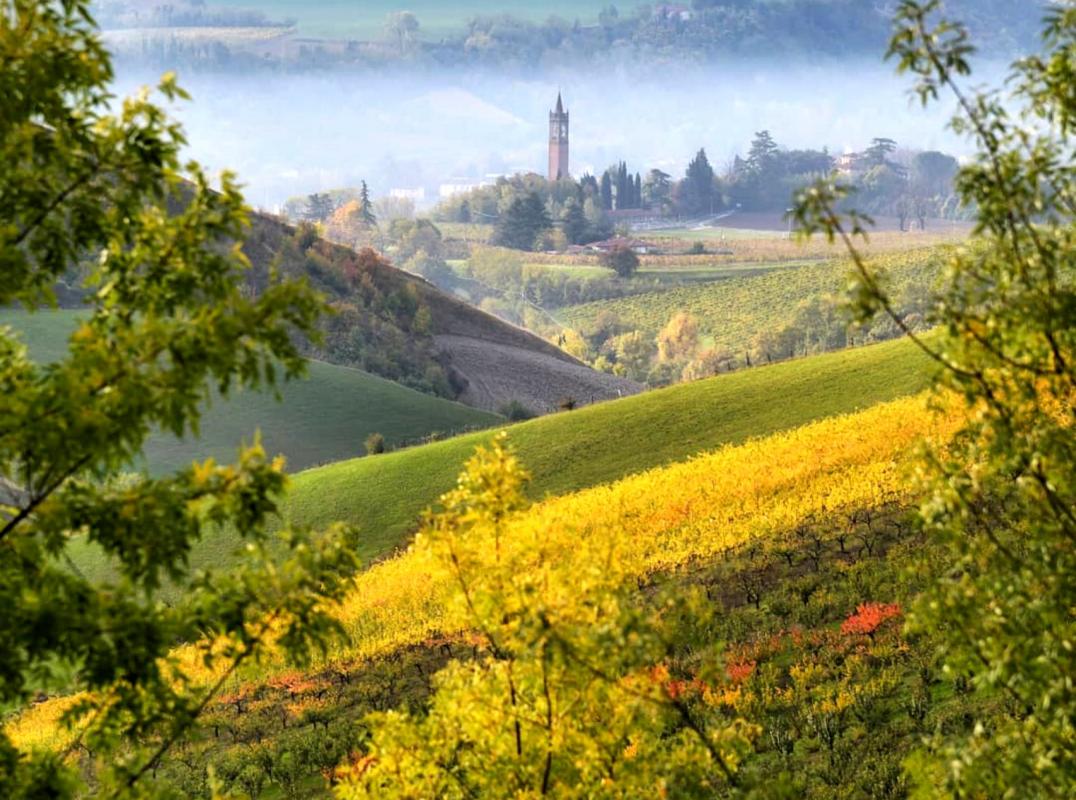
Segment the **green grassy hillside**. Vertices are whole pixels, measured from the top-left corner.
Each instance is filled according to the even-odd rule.
[[[860,409],[882,401],[920,391],[929,383],[930,364],[909,342],[897,341],[725,375],[514,425],[509,428],[511,440],[533,476],[531,495],[537,498],[570,492],[688,457],[705,450],[796,427],[816,419]],[[461,465],[478,444],[488,441],[490,433],[483,432],[379,457],[335,464],[296,475],[286,514],[294,521],[318,526],[342,519],[358,524],[363,532],[362,556],[370,559],[391,551],[412,528],[420,512],[453,486]]]
[[[919,392],[929,384],[931,363],[907,341],[900,340],[728,374],[509,426],[511,440],[533,477],[529,493],[535,498],[568,493],[686,458],[722,445],[799,427],[807,422],[872,406],[876,403]],[[295,475],[282,515],[293,524],[320,527],[342,520],[358,526],[362,534],[359,554],[367,561],[386,555],[404,542],[421,513],[454,485],[460,469],[475,447],[489,441],[492,433],[484,431],[389,454],[328,465]],[[236,557],[231,533],[224,531],[207,538],[191,558],[194,566],[221,566]],[[87,574],[103,574],[107,568],[93,552],[83,552],[75,559]]]
[[[391,446],[425,437],[435,432],[448,433],[495,424],[497,416],[414,391],[360,371],[311,361],[307,379],[283,386],[280,403],[272,394],[246,392],[234,396],[227,402],[216,402],[206,411],[199,438],[179,440],[167,435],[154,436],[145,448],[145,467],[156,475],[189,465],[194,460],[212,457],[220,461],[233,461],[239,444],[251,441],[255,431],[260,429],[267,452],[285,454],[291,471],[362,455],[363,441],[370,433],[380,432]],[[58,359],[66,352],[66,342],[80,312],[60,311],[32,314],[0,309],[0,325],[8,325],[19,331],[35,359],[45,362]]]

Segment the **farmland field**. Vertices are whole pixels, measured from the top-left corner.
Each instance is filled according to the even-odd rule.
[[[785,233],[743,230],[731,237],[727,229],[709,228],[704,230],[670,230],[641,232],[638,237],[654,243],[665,252],[678,254],[643,256],[642,261],[644,265],[670,258],[685,258],[691,262],[724,263],[748,263],[832,259],[846,256],[846,250],[841,243],[828,244],[822,237],[817,236],[805,241]],[[882,255],[962,242],[967,236],[963,228],[950,228],[905,233],[885,231],[870,234],[869,241],[861,244],[861,251],[870,255]],[[694,243],[700,243],[713,252],[703,255],[686,255],[682,251]]]
[[[558,312],[566,324],[577,329],[586,329],[604,312],[614,313],[626,328],[654,335],[677,313],[683,311],[696,317],[701,332],[717,347],[729,350],[735,355],[742,354],[756,334],[773,331],[791,321],[801,303],[837,294],[843,286],[850,265],[844,261],[832,260],[693,286],[682,286],[564,308]],[[877,263],[887,269],[897,290],[926,289],[938,275],[941,259],[937,250],[924,249],[878,259]]]
[[[144,466],[156,474],[166,473],[209,457],[225,462],[233,461],[240,443],[251,441],[256,429],[261,431],[263,445],[270,454],[285,454],[291,471],[361,455],[365,437],[379,431],[390,446],[424,437],[435,432],[445,434],[494,424],[499,417],[414,391],[360,371],[312,361],[306,379],[282,386],[280,402],[267,393],[242,392],[227,401],[213,403],[202,420],[200,437],[178,440],[164,433],[153,437],[146,445]],[[66,340],[78,320],[79,312],[60,311],[31,314],[0,310],[0,323],[20,331],[34,358],[45,363],[60,358],[66,350]]]
[[[298,0],[229,0],[228,6],[263,11],[275,20],[290,18],[296,19],[301,35],[333,38],[349,38],[370,39],[382,36],[387,15],[395,11],[408,10],[416,15],[421,25],[420,35],[436,38],[462,29],[468,18],[478,15],[491,15],[506,13],[541,22],[553,14],[571,21],[577,19],[586,22],[596,19],[600,10],[608,4],[597,0],[550,0],[541,3],[516,0],[461,0],[452,4],[439,0],[413,0],[403,3],[398,0],[323,0],[317,4]]]
[[[734,446],[698,452],[695,457],[542,503],[521,515],[512,515],[496,549],[523,570],[540,569],[547,571],[536,592],[563,585],[599,558],[617,581],[708,562],[740,545],[777,538],[802,521],[831,514],[835,500],[843,508],[857,508],[885,497],[908,495],[909,488],[902,475],[910,453],[924,436],[945,437],[957,423],[951,419],[935,424],[922,398],[914,397],[875,406],[856,414],[840,414]],[[348,634],[347,642],[329,651],[317,667],[373,657],[459,631],[465,625],[449,595],[456,578],[426,558],[421,550],[404,552],[360,574],[351,592],[334,612]],[[8,728],[18,740],[40,744],[62,742],[70,734],[45,723],[56,709],[40,703]],[[262,682],[288,667],[272,657],[247,664],[228,685],[236,687],[247,681]],[[173,652],[199,683],[212,678],[188,646]],[[474,545],[489,551],[495,550],[486,528],[478,527]],[[532,468],[527,452],[519,447],[523,465]]]
[[[708,265],[701,261],[692,261],[673,257],[668,259],[646,259],[636,274],[636,281],[657,281],[665,283],[717,281],[728,278],[762,273],[774,269],[786,268],[797,265],[797,262],[755,263],[716,263]],[[524,264],[525,269],[531,272],[547,271],[551,273],[565,275],[575,278],[614,278],[612,271],[605,267],[588,264],[550,263],[537,262]]]

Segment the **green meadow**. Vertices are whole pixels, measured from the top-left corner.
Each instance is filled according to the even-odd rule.
[[[285,455],[290,472],[362,455],[364,439],[373,432],[381,433],[390,447],[408,444],[435,434],[443,435],[494,425],[500,417],[453,402],[423,394],[360,371],[312,361],[306,378],[281,386],[279,401],[272,393],[240,392],[225,400],[217,399],[206,409],[198,437],[180,439],[164,434],[153,436],[146,446],[142,466],[155,474],[167,473],[210,457],[220,461],[233,461],[241,444],[251,443],[257,431],[268,453]],[[80,311],[44,311],[33,314],[0,309],[0,323],[19,331],[33,358],[41,362],[55,361],[65,354],[69,335],[76,325]]]

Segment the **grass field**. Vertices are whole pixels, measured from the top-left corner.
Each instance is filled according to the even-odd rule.
[[[447,240],[459,240],[474,243],[486,244],[492,238],[495,228],[493,224],[439,222],[435,223]]]
[[[386,17],[394,11],[409,10],[417,16],[421,25],[420,37],[435,38],[460,31],[468,19],[477,15],[492,15],[504,13],[535,21],[542,21],[552,15],[558,15],[570,21],[577,19],[586,22],[596,19],[599,11],[608,4],[602,0],[546,0],[542,2],[523,2],[519,0],[460,0],[450,3],[443,0],[361,0],[320,0],[316,3],[303,0],[229,0],[228,6],[263,11],[274,20],[295,19],[302,35],[335,38],[375,39],[383,36]]]
[[[754,336],[765,331],[773,331],[790,322],[802,302],[839,293],[843,286],[850,266],[846,261],[811,262],[778,270],[771,269],[726,280],[657,290],[614,299],[603,300],[560,309],[558,314],[564,323],[576,329],[586,329],[604,312],[614,313],[628,330],[638,330],[653,336],[678,312],[687,312],[698,320],[700,331],[712,345],[742,356]],[[877,259],[875,263],[887,270],[896,289],[902,291],[914,286],[926,289],[936,276],[940,259],[935,249],[925,249]]]
[[[548,271],[552,273],[567,275],[574,278],[611,278],[614,274],[607,268],[596,265],[581,264],[577,265],[535,262],[524,263],[524,269],[531,271]]]
[[[213,403],[203,418],[200,438],[179,440],[167,435],[154,436],[145,448],[145,467],[157,475],[190,465],[191,461],[212,457],[220,461],[233,461],[240,443],[251,441],[255,431],[260,429],[267,452],[285,454],[291,471],[361,455],[365,437],[379,431],[390,445],[411,441],[438,432],[443,434],[496,424],[497,416],[417,392],[357,370],[311,361],[307,379],[283,386],[280,403],[270,394],[247,392],[236,395],[229,401]],[[0,311],[0,323],[20,331],[34,358],[44,362],[57,360],[66,352],[66,339],[76,323],[80,312],[61,311],[32,314],[6,310]]]
[[[908,342],[902,340],[733,373],[509,426],[512,443],[534,478],[529,491],[535,499],[569,493],[687,458],[703,451],[794,428],[818,419],[854,411],[922,390],[930,382],[930,362]],[[490,440],[491,432],[479,432],[395,453],[329,465],[295,475],[282,515],[293,524],[321,527],[340,520],[359,526],[362,536],[360,555],[368,560],[384,556],[403,543],[422,512],[453,486],[460,469],[475,447]],[[234,540],[225,532],[208,537],[191,558],[194,566],[225,565],[236,556]],[[92,552],[81,551],[76,561],[88,574],[102,574],[106,568]]]

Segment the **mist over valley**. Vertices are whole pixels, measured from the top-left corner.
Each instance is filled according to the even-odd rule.
[[[947,109],[935,106],[923,111],[908,95],[906,82],[894,76],[890,65],[859,58],[842,65],[740,65],[735,63],[673,68],[546,72],[524,78],[474,70],[400,75],[314,73],[306,75],[180,73],[180,82],[194,97],[174,107],[190,138],[189,154],[213,169],[232,168],[245,184],[248,198],[259,207],[274,208],[291,196],[356,185],[365,178],[378,196],[395,189],[425,189],[429,204],[435,201],[441,184],[476,183],[495,175],[545,171],[547,115],[560,89],[573,116],[573,174],[598,173],[622,159],[638,170],[657,168],[678,176],[699,147],[705,147],[719,171],[736,155],[745,153],[755,132],[768,129],[784,148],[827,148],[835,155],[861,149],[877,136],[893,138],[902,147],[966,154],[968,145],[946,129]],[[117,91],[123,95],[157,79],[156,72],[127,70],[117,79]]]

